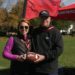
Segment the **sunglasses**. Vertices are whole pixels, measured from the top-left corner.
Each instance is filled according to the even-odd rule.
[[[30,28],[27,26],[20,26],[20,29],[25,29],[23,28],[28,29]]]

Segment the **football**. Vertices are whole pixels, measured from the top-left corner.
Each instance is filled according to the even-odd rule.
[[[38,59],[38,55],[36,54],[28,54],[27,57],[28,60],[33,61],[34,61]]]

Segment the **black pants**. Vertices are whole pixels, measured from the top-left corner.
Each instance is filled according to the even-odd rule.
[[[12,71],[14,72],[10,71],[12,73],[9,75],[58,75],[58,69],[54,70],[54,71],[49,73],[45,73],[35,72],[34,70],[32,71],[25,71],[27,72],[23,71],[16,72]]]
[[[25,74],[21,73],[21,74],[16,73],[11,75],[48,75],[50,74],[40,73],[23,73]]]
[[[28,73],[20,73],[22,74],[18,73],[12,74],[10,75],[58,75],[58,71],[57,70],[51,73],[41,73],[37,72],[31,73],[32,72]]]

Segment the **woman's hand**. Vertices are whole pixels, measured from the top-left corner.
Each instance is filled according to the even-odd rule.
[[[26,58],[26,54],[22,55],[17,55],[17,58],[15,58],[19,61],[24,61]]]

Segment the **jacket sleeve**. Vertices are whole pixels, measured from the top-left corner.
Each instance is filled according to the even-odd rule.
[[[50,50],[47,51],[49,52],[46,52],[46,60],[51,60],[49,61],[57,59],[62,53],[63,51],[63,39],[61,34],[58,30],[54,30],[53,32],[52,30],[52,40],[51,38],[52,42],[52,46]]]
[[[12,52],[11,52],[13,47],[14,41],[13,37],[10,37],[7,42],[4,48],[3,53],[3,57],[4,57],[11,60],[16,60],[17,55],[12,54]]]

